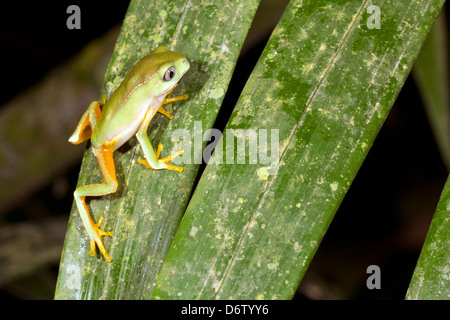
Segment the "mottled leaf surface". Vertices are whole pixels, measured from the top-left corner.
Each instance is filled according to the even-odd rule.
[[[258,130],[278,130],[279,144],[268,151],[280,154],[273,163],[241,164],[209,164],[206,169],[194,193],[160,274],[152,297],[156,299],[287,299],[292,297],[335,213],[369,150],[408,74],[424,40],[444,1],[307,1],[293,0],[289,4],[246,85],[226,129]],[[374,4],[380,11],[380,29],[367,27],[373,25]],[[222,142],[225,147],[232,132],[225,131]],[[234,148],[234,156],[240,155]]]

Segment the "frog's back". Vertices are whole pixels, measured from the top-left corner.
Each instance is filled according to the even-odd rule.
[[[122,82],[112,95],[106,102],[102,109],[102,113],[93,131],[91,138],[91,142],[94,147],[99,147],[110,142],[118,135],[124,135],[124,131],[135,131],[128,133],[132,136],[142,120],[145,113],[142,107],[142,103],[136,103],[140,100],[144,103],[151,104],[151,96],[152,92],[148,90],[148,96],[140,97],[133,102],[133,93],[151,80],[157,73],[161,64],[167,60],[164,58],[170,50],[164,47],[159,47],[151,53],[145,56],[134,65],[129,71]]]
[[[165,47],[158,47],[152,52],[141,59],[131,68],[120,85],[105,104],[98,122],[93,131],[91,142],[94,147],[99,147],[105,144],[112,143],[114,139],[120,139],[119,144],[115,147],[117,148],[133,135],[134,135],[142,121],[148,108],[154,106],[159,106],[162,102],[164,96],[158,96],[152,89],[153,84],[152,80],[157,74],[163,64],[185,56],[180,53],[171,51]]]

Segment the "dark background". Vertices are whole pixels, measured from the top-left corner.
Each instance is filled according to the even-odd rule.
[[[294,299],[403,299],[407,289],[430,222],[448,174],[439,155],[421,100],[413,79],[409,77],[366,159],[334,219]],[[0,95],[0,105],[37,83],[51,70],[71,57],[90,41],[100,36],[112,27],[121,23],[128,6],[128,1],[61,1],[48,3],[36,2],[15,2],[2,5],[0,21],[0,51],[2,55],[3,88]],[[0,213],[8,224],[57,216],[68,217],[72,203],[72,193],[76,184],[80,164],[55,177],[44,186],[6,212]],[[0,288],[0,299],[52,299],[58,270],[58,260],[19,279],[15,279]],[[262,31],[245,43],[245,48],[237,66],[219,118],[215,128],[222,129],[248,77],[262,50],[270,33]],[[371,264],[380,265],[382,284],[381,290],[367,290],[365,282],[368,276],[366,269]],[[66,8],[73,3],[81,8],[81,30],[68,30],[66,26]],[[63,179],[67,185],[66,192],[55,199],[52,190]]]

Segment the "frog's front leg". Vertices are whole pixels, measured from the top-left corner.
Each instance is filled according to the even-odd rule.
[[[140,143],[144,153],[146,160],[140,158],[136,161],[143,164],[147,169],[151,168],[156,170],[163,169],[173,170],[175,171],[182,172],[183,168],[172,165],[168,163],[170,161],[182,154],[185,150],[181,149],[173,155],[160,159],[159,160],[160,153],[162,149],[162,144],[159,144],[156,154],[153,149],[147,135],[147,131],[150,121],[153,117],[152,111],[148,111],[136,135]]]
[[[95,245],[96,243],[107,262],[110,262],[111,260],[102,241],[102,236],[108,236],[113,234],[113,232],[106,232],[100,229],[103,217],[100,217],[98,223],[94,223],[91,217],[85,201],[85,197],[100,196],[113,193],[117,190],[118,184],[115,173],[115,168],[112,155],[113,151],[103,147],[97,148],[93,148],[94,153],[97,158],[104,180],[104,184],[93,184],[79,187],[75,190],[74,195],[79,212],[90,239],[90,252],[91,256],[95,256]]]
[[[166,104],[181,100],[184,100],[188,98],[188,94],[183,94],[185,95],[174,97],[168,98],[164,98],[164,99],[161,105],[157,111],[163,114],[170,119],[174,118],[173,117],[173,115],[167,112],[163,107],[164,104]],[[171,93],[171,92],[175,87],[175,86],[169,91],[168,91],[167,95]]]

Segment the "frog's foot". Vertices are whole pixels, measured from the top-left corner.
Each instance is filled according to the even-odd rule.
[[[160,106],[158,110],[158,112],[159,112],[167,117],[167,118],[172,119],[173,117],[173,115],[168,112],[161,106]]]
[[[101,224],[103,220],[103,216],[102,215],[99,219],[98,223],[92,225],[92,229],[90,233],[89,232],[90,238],[90,255],[93,256],[95,255],[95,245],[96,243],[99,248],[99,249],[105,258],[105,260],[109,262],[112,260],[107,253],[106,249],[104,245],[101,237],[104,236],[109,236],[113,235],[113,231],[107,232],[104,231],[100,229]]]
[[[165,98],[164,99],[162,103],[162,105],[170,103],[181,100],[185,100],[188,99],[188,94],[186,94],[179,96],[175,97]]]
[[[181,172],[184,170],[183,167],[180,167],[169,164],[168,162],[171,161],[180,155],[184,153],[184,149],[183,148],[174,154],[164,158],[160,159],[159,158],[163,145],[159,143],[157,151],[155,155],[159,162],[163,163],[165,165],[162,169],[166,169]],[[142,164],[148,169],[152,168],[156,169],[149,165],[148,161],[140,158],[138,158],[137,161]]]
[[[173,117],[173,115],[166,111],[162,106],[165,104],[166,104],[181,100],[185,100],[188,99],[188,94],[183,94],[185,95],[175,97],[167,98],[164,99],[161,105],[157,111],[164,115],[170,119],[174,118]],[[173,87],[169,92],[168,94],[172,91]]]
[[[173,165],[167,163],[175,158],[184,153],[184,149],[183,148],[174,154],[159,160],[160,161],[167,165],[167,169],[175,171],[181,172],[185,169],[182,167],[175,166]]]

